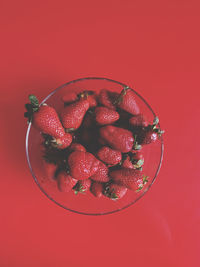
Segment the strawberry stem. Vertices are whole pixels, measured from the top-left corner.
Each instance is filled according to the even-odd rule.
[[[114,102],[113,104],[116,105],[121,103],[123,99],[123,98],[126,94],[128,89],[131,89],[127,86],[123,88],[119,96]]]

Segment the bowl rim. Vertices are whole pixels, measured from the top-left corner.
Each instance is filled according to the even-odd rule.
[[[147,193],[155,181],[157,177],[161,167],[163,159],[164,149],[164,144],[163,137],[162,135],[160,139],[161,143],[161,152],[160,161],[158,165],[158,167],[155,173],[154,177],[151,182],[141,195],[138,196],[135,200],[124,206],[115,210],[106,212],[98,213],[88,213],[74,210],[66,207],[55,200],[49,195],[46,192],[40,184],[37,179],[36,175],[35,175],[31,165],[29,154],[29,135],[31,128],[32,123],[30,122],[27,129],[25,141],[26,156],[29,168],[32,175],[36,183],[42,192],[52,201],[59,206],[67,210],[78,214],[85,215],[93,216],[106,215],[118,212],[127,208],[133,205],[134,204]],[[40,105],[44,103],[53,95],[58,91],[63,88],[69,85],[80,81],[87,80],[104,80],[118,84],[124,87],[128,87],[133,90],[136,95],[145,103],[155,117],[156,115],[152,108],[144,98],[137,92],[132,88],[125,84],[115,80],[109,78],[101,77],[85,77],[81,78],[75,79],[64,84],[60,86],[55,89],[41,101]],[[160,122],[158,125],[159,125],[160,128]]]

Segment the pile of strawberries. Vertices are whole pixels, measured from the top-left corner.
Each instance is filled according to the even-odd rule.
[[[25,105],[27,111],[24,115],[41,133],[44,139],[43,145],[44,149],[44,166],[47,178],[55,180],[60,191],[67,192],[74,190],[75,194],[90,191],[94,196],[99,198],[105,196],[113,200],[121,199],[125,195],[128,190],[140,191],[148,181],[148,177],[143,174],[142,169],[144,162],[144,157],[140,151],[143,145],[146,145],[156,141],[163,132],[158,126],[158,119],[156,116],[152,125],[148,124],[138,106],[135,99],[135,94],[132,89],[125,87],[120,94],[103,88],[98,95],[92,91],[85,91],[79,94],[69,93],[62,97],[63,105],[62,113],[57,114],[56,110],[46,104],[39,105],[37,98],[33,95],[29,96],[30,103]]]

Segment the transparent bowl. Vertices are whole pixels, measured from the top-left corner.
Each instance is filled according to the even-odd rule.
[[[43,167],[42,154],[42,148],[41,144],[43,139],[40,133],[30,123],[27,130],[26,139],[26,154],[31,173],[35,181],[43,193],[56,204],[69,211],[72,211],[80,214],[91,215],[100,215],[113,213],[128,207],[133,204],[143,196],[149,190],[156,178],[160,169],[162,163],[164,146],[162,137],[154,144],[147,145],[142,148],[142,153],[143,151],[145,161],[143,169],[143,173],[149,177],[149,181],[140,192],[136,192],[129,190],[123,198],[116,201],[111,200],[103,196],[102,198],[95,198],[90,192],[85,194],[78,193],[76,196],[73,191],[69,193],[60,192],[57,187],[56,181],[46,179]],[[42,101],[54,107],[59,113],[63,107],[63,103],[61,97],[67,93],[74,92],[79,93],[85,90],[92,90],[98,93],[102,88],[110,90],[110,91],[119,92],[127,85],[120,82],[105,78],[94,77],[84,78],[71,81],[61,86],[52,92]],[[147,121],[152,122],[156,115],[148,103],[136,91],[132,89],[134,91],[136,100]]]

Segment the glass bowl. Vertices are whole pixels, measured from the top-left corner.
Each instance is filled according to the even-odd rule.
[[[78,193],[76,196],[72,190],[70,193],[63,193],[58,190],[56,181],[46,179],[42,163],[42,149],[41,144],[43,139],[40,133],[30,123],[27,130],[26,139],[26,154],[31,173],[36,183],[44,194],[55,203],[67,210],[86,215],[100,215],[113,213],[128,207],[133,204],[143,196],[149,190],[156,178],[160,169],[162,162],[164,145],[162,136],[156,143],[154,143],[143,147],[142,150],[145,161],[143,169],[144,174],[148,176],[149,181],[140,192],[136,192],[129,190],[125,196],[121,199],[114,201],[104,196],[100,198],[95,198],[90,192],[85,194]],[[42,101],[55,108],[59,113],[63,107],[63,103],[61,97],[67,93],[74,92],[79,93],[85,90],[92,90],[98,93],[102,88],[111,90],[109,91],[119,92],[127,85],[107,78],[91,77],[86,78],[82,78],[68,82],[53,91]],[[156,115],[148,103],[136,91],[132,89],[135,94],[135,98],[142,112],[149,123],[151,123]]]

